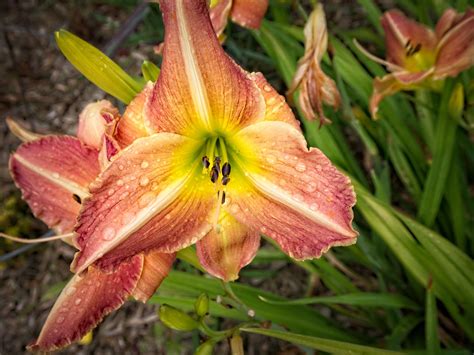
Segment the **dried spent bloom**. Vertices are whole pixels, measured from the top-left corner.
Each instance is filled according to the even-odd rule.
[[[335,82],[322,71],[320,64],[323,56],[327,50],[328,40],[328,36],[325,16],[323,6],[319,3],[310,15],[304,29],[305,41],[305,54],[299,61],[295,75],[288,91],[287,96],[293,95],[296,90],[300,89],[299,103],[301,109],[308,120],[312,120],[319,119],[321,124],[332,122],[324,116],[323,107],[324,103],[336,109],[340,106],[340,95]]]
[[[269,4],[269,0],[213,0],[210,5],[210,16],[213,27],[218,37],[222,42],[223,38],[223,32],[227,24],[229,16],[232,20],[232,21],[244,27],[252,29],[258,29],[263,19]]]
[[[10,170],[16,185],[22,190],[22,195],[35,215],[58,233],[62,233],[61,238],[72,245],[73,229],[83,202],[90,195],[88,186],[100,174],[102,164],[117,152],[111,151],[106,142],[110,141],[117,146],[127,144],[119,137],[114,135],[116,123],[119,118],[118,111],[110,102],[104,100],[87,105],[80,115],[78,137],[59,135],[42,136],[28,131],[9,118],[8,123],[13,133],[25,142],[10,157]],[[111,270],[105,270],[92,265],[83,272],[74,276],[61,293],[49,315],[37,340],[28,348],[40,351],[51,351],[65,346],[80,339],[86,334],[106,315],[122,305],[131,294],[135,299],[145,302],[153,293],[168,273],[175,258],[175,254],[166,254],[154,251],[138,254],[129,260],[122,261]],[[138,95],[121,118],[130,126],[131,117],[142,96]],[[52,237],[35,241],[55,240],[59,237]]]
[[[332,246],[354,244],[357,236],[351,225],[355,195],[349,179],[338,171],[319,149],[308,149],[298,123],[284,100],[266,81],[260,73],[247,73],[226,54],[220,45],[210,21],[206,0],[186,0],[182,1],[162,0],[160,4],[164,16],[165,36],[162,68],[158,80],[139,97],[144,106],[133,108],[135,114],[127,120],[121,119],[117,127],[117,138],[130,134],[127,122],[142,120],[132,134],[131,144],[118,152],[107,167],[90,186],[91,195],[85,199],[76,227],[74,241],[80,250],[76,255],[71,269],[79,274],[92,265],[108,270],[124,260],[131,260],[135,255],[152,251],[172,253],[196,243],[199,260],[208,273],[227,281],[237,279],[241,268],[251,262],[259,247],[261,233],[275,240],[287,254],[297,259],[317,258]]]
[[[381,22],[385,32],[386,52],[386,61],[377,58],[360,48],[365,53],[372,59],[386,66],[391,73],[381,78],[375,78],[373,93],[370,102],[370,109],[372,116],[376,118],[379,104],[384,97],[402,90],[412,90],[423,88],[438,90],[442,85],[442,80],[448,77],[454,77],[474,64],[474,10],[470,8],[464,13],[458,13],[452,9],[447,9],[440,18],[434,31],[427,27],[408,18],[400,10],[390,10],[382,16]]]

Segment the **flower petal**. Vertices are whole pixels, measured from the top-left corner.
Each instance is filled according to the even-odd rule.
[[[46,137],[22,144],[10,159],[10,170],[17,186],[21,189],[23,197],[29,205],[35,216],[45,222],[49,227],[54,228],[60,233],[70,232],[73,228],[80,208],[77,198],[82,199],[88,196],[88,185],[99,175],[98,152],[94,149],[88,148],[80,142],[78,138],[67,136],[46,136]]]
[[[232,4],[232,0],[219,0],[215,5],[211,7],[209,13],[212,25],[218,38],[220,38],[224,31],[228,21],[228,17],[231,9]]]
[[[211,130],[230,130],[247,125],[263,118],[264,110],[264,103],[259,91],[249,77],[222,49],[211,25],[205,0],[163,0],[160,1],[165,23],[165,40],[162,69],[145,109],[146,118],[151,128],[158,132],[172,132],[193,136]]]
[[[50,313],[37,340],[27,348],[30,350],[47,352],[59,349],[81,339],[84,335],[98,324],[105,316],[121,306],[134,289],[140,277],[143,265],[143,255],[138,255],[119,265],[111,272],[104,272],[95,267],[89,268],[85,274],[75,275],[62,291]]]
[[[459,18],[459,13],[453,9],[449,8],[444,11],[444,12],[438,21],[436,25],[435,32],[438,39],[439,41],[443,36],[444,34],[450,30],[457,21]]]
[[[474,65],[474,10],[468,9],[465,15],[461,18],[459,23],[452,28],[443,36],[438,45],[438,51],[436,63],[436,70],[434,75],[434,79],[441,79],[447,76],[453,77],[465,70]]]
[[[302,259],[318,257],[332,246],[355,244],[357,234],[351,226],[353,216],[352,207],[355,203],[355,195],[349,179],[337,170],[325,156],[317,149],[312,148],[308,151],[303,135],[288,124],[280,122],[262,122],[245,128],[235,138],[234,146],[239,147],[239,156],[243,161],[238,160],[235,175],[241,171],[245,171],[244,176],[235,176],[239,183],[228,183],[228,195],[229,203],[225,207],[238,221],[276,240],[285,252],[297,259]],[[245,170],[241,168],[245,160]],[[247,184],[239,182],[247,180]]]
[[[135,299],[145,303],[155,292],[163,280],[165,279],[169,272],[176,257],[175,253],[169,254],[158,252],[153,250],[145,255],[144,260],[143,270],[139,280],[132,294]]]
[[[295,127],[296,129],[301,130],[299,121],[295,117],[291,109],[283,96],[278,93],[266,80],[262,73],[256,72],[258,73],[251,73],[250,77],[255,83],[263,96],[265,103],[265,121],[280,121],[288,123]]]
[[[421,86],[423,81],[430,77],[433,74],[434,68],[431,68],[430,70],[412,73],[406,71],[400,72],[396,72],[386,75],[382,78],[376,77],[373,82],[373,92],[371,97],[369,106],[372,117],[377,119],[378,107],[383,98],[394,94],[402,90],[412,90]]]
[[[88,104],[82,111],[79,116],[79,120],[77,136],[82,142],[89,146],[99,149],[101,148],[103,137],[109,124],[114,124],[113,122],[119,115],[118,110],[107,100],[101,100],[97,102]]]
[[[197,242],[197,253],[201,265],[205,268],[208,273],[225,281],[235,281],[239,276],[240,269],[249,264],[255,256],[260,244],[260,237],[259,232],[251,230],[241,223],[222,209],[221,210],[217,228],[213,228],[204,238]]]
[[[259,28],[267,10],[269,4],[269,0],[233,0],[231,15],[232,20],[242,26],[253,29],[257,29]]]
[[[131,145],[117,154],[109,166],[90,187],[92,196],[84,201],[84,206],[78,219],[76,244],[81,248],[77,253],[71,269],[80,272],[92,263],[101,258],[101,266],[113,263],[142,251],[154,249],[161,252],[172,253],[193,243],[202,237],[211,229],[206,219],[216,202],[214,187],[207,175],[202,173],[201,158],[195,156],[197,141],[179,135],[168,133],[160,133],[152,136],[138,139]]]
[[[143,112],[146,100],[153,90],[153,85],[150,81],[141,92],[130,103],[118,123],[115,138],[120,146],[124,148],[132,143],[137,138],[149,136],[151,134],[146,130]]]
[[[434,51],[436,44],[436,36],[432,30],[421,24],[406,17],[401,11],[395,9],[385,12],[380,21],[385,32],[385,41],[387,49],[387,60],[400,66],[406,67],[408,59],[406,54],[407,52],[407,45],[415,46],[420,45],[421,47],[420,53]]]

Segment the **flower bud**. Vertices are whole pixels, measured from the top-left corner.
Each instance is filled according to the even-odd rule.
[[[195,351],[195,355],[210,355],[212,354],[215,343],[216,342],[212,339],[209,340],[201,344]]]
[[[159,307],[159,316],[161,321],[168,327],[175,330],[182,331],[190,331],[196,329],[198,325],[197,321],[192,318],[188,315],[181,311],[169,305],[164,304]]]
[[[231,350],[232,355],[244,355],[243,341],[241,336],[238,334],[234,334],[230,340],[230,344]]]
[[[448,106],[449,112],[452,118],[458,119],[461,115],[464,108],[464,91],[463,86],[462,84],[458,82],[454,87],[452,91]]]
[[[204,316],[208,313],[209,307],[209,299],[207,294],[206,293],[202,293],[197,299],[195,303],[195,309],[196,313],[199,317],[203,317]]]

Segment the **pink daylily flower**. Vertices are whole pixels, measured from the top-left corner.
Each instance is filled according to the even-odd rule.
[[[13,132],[24,141],[10,159],[10,170],[16,184],[35,215],[58,233],[63,235],[64,241],[71,243],[72,232],[81,208],[82,201],[90,195],[88,185],[96,179],[101,170],[101,166],[108,166],[116,148],[111,150],[109,142],[115,146],[126,145],[126,141],[114,133],[120,117],[116,108],[108,101],[104,100],[89,105],[81,112],[78,133],[78,137],[54,135],[41,136],[24,129],[13,121],[8,122]],[[50,313],[37,340],[28,348],[40,351],[51,351],[65,346],[80,339],[91,329],[97,325],[104,316],[121,306],[130,295],[138,300],[146,302],[167,275],[175,258],[175,254],[166,254],[151,250],[137,255],[130,259],[122,261],[112,269],[106,270],[92,265],[83,273],[72,278],[62,292]],[[133,109],[140,104],[140,94],[130,105],[122,118],[125,125],[135,118]]]
[[[379,104],[384,97],[402,90],[412,90],[420,88],[439,89],[442,84],[442,80],[448,77],[454,77],[474,64],[474,10],[470,8],[464,13],[458,13],[452,9],[447,9],[440,18],[434,31],[431,29],[408,18],[398,10],[390,10],[383,15],[381,22],[384,29],[387,52],[387,60],[383,61],[369,54],[371,58],[387,66],[391,73],[381,78],[374,78],[374,90],[370,102],[370,109],[372,116],[376,117]]]
[[[227,23],[229,17],[236,23],[244,27],[252,29],[258,29],[263,19],[269,4],[269,0],[218,0],[216,1],[211,1],[210,16],[213,27],[217,35],[221,40],[223,39],[222,35]]]
[[[321,70],[320,63],[324,54],[326,53],[328,44],[328,35],[324,10],[322,4],[318,4],[309,17],[304,29],[305,41],[305,55],[299,60],[297,69],[287,94],[290,97],[296,90],[300,89],[299,103],[301,109],[308,120],[312,120],[319,119],[321,125],[332,122],[324,116],[323,103],[331,106],[336,109],[340,106],[340,95],[335,82]]]
[[[71,269],[79,275],[92,265],[105,269],[113,269],[116,264],[150,250],[170,254],[196,243],[199,261],[209,273],[226,281],[235,280],[241,268],[250,263],[258,250],[261,233],[275,240],[288,255],[301,260],[320,256],[332,246],[355,244],[357,234],[351,226],[355,196],[349,179],[336,169],[322,152],[315,148],[308,149],[298,123],[284,99],[266,81],[260,73],[246,73],[223,51],[213,29],[205,0],[162,0],[160,4],[164,16],[165,36],[162,68],[157,82],[142,94],[143,111],[135,110],[144,122],[132,143],[114,156],[108,166],[90,186],[91,195],[85,199],[75,230],[75,243],[79,248]],[[128,135],[127,124],[120,121],[117,128],[119,137]]]

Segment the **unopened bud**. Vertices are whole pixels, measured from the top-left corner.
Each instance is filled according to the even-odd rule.
[[[215,344],[215,341],[211,339],[201,344],[195,351],[195,355],[210,355],[213,353],[213,349]]]
[[[462,112],[464,108],[464,91],[463,86],[461,83],[457,83],[453,89],[449,102],[448,106],[449,112],[452,118],[457,119],[461,117]]]
[[[196,329],[198,326],[198,322],[185,313],[171,306],[165,304],[160,306],[159,311],[159,316],[161,321],[168,327],[175,330],[182,331],[190,331]]]
[[[206,293],[202,293],[197,299],[195,303],[195,309],[196,313],[199,317],[203,317],[204,316],[208,313],[209,305],[209,299],[207,294]]]
[[[232,355],[244,355],[243,341],[241,336],[238,334],[234,334],[230,340],[230,344],[231,350]]]

